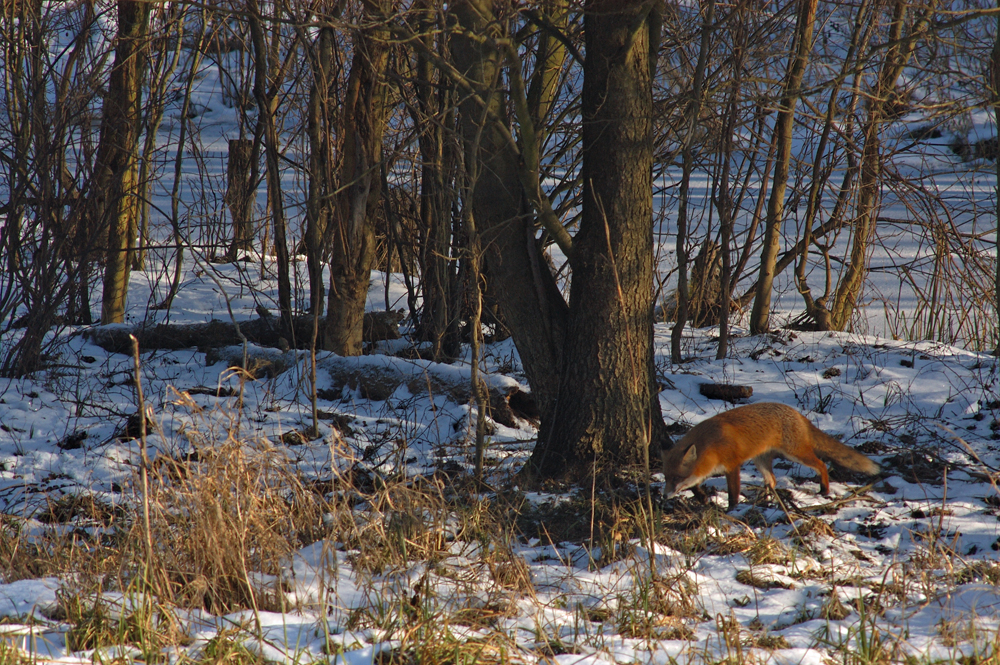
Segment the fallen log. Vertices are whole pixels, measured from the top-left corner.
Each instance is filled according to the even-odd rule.
[[[291,331],[283,329],[279,318],[268,315],[253,319],[239,322],[239,333],[233,321],[213,320],[203,323],[177,324],[133,325],[115,324],[95,327],[83,332],[86,338],[106,351],[117,353],[131,353],[131,334],[138,338],[140,350],[197,348],[203,350],[242,344],[240,333],[251,343],[264,347],[309,349],[313,335],[314,318],[310,315],[294,317]],[[365,312],[363,326],[365,343],[401,338],[397,327],[403,316],[399,311]],[[325,320],[319,320],[319,338],[322,339]]]
[[[470,367],[383,355],[345,357],[324,353],[317,358],[317,371],[328,373],[331,387],[318,390],[318,395],[326,401],[340,401],[347,391],[356,391],[365,399],[383,402],[403,387],[412,395],[446,395],[453,401],[464,404],[472,401]],[[508,427],[518,427],[518,419],[537,426],[540,415],[530,392],[524,391],[513,378],[499,375],[480,375],[488,390],[490,411],[489,415],[495,422]],[[245,368],[252,378],[273,378],[305,359],[291,350],[283,352],[274,349],[251,346],[247,348],[245,365],[242,345],[211,349],[205,360],[210,364],[221,362],[228,366]]]

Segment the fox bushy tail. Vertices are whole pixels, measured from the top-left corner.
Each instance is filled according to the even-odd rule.
[[[810,424],[817,456],[826,461],[832,462],[845,469],[869,475],[879,474],[880,466],[864,455],[851,448],[814,426]]]

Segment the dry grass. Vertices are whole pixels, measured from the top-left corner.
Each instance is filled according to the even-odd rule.
[[[63,496],[46,503],[33,520],[5,517],[0,523],[0,573],[8,580],[55,575],[74,580],[60,592],[58,606],[50,618],[69,626],[66,638],[70,651],[94,650],[96,658],[112,660],[112,647],[129,644],[148,663],[165,662],[165,653],[172,649],[181,665],[262,665],[254,621],[225,629],[195,648],[176,617],[181,609],[198,608],[214,614],[292,610],[284,571],[302,547],[324,540],[349,565],[359,588],[373,589],[366,605],[345,614],[338,628],[368,634],[365,639],[393,644],[374,658],[379,663],[502,663],[553,659],[589,647],[587,629],[575,638],[539,627],[535,646],[516,640],[508,628],[513,619],[524,619],[526,607],[566,609],[535,588],[533,569],[517,551],[527,537],[558,547],[568,541],[583,548],[594,570],[614,564],[625,580],[624,591],[611,591],[600,604],[573,609],[581,623],[608,627],[615,635],[644,641],[697,640],[696,627],[707,620],[686,567],[662,570],[645,555],[656,544],[674,549],[690,569],[701,556],[736,556],[750,565],[737,573],[737,581],[762,589],[788,588],[797,563],[810,549],[809,541],[829,539],[836,534],[820,518],[800,518],[790,538],[779,538],[710,506],[694,506],[675,499],[671,513],[650,512],[644,498],[632,489],[589,496],[585,491],[548,505],[529,504],[518,491],[499,491],[485,499],[461,472],[408,478],[382,477],[349,462],[347,451],[331,449],[330,466],[348,469],[330,476],[303,473],[284,445],[239,436],[234,419],[208,417],[182,398],[177,401],[189,416],[184,454],[159,455],[149,467],[148,491],[144,492],[137,473],[132,502],[114,510],[91,497]],[[861,615],[853,644],[830,647],[852,663],[883,663],[899,656],[899,645],[875,625],[883,611],[921,583],[920,571],[951,570],[955,582],[1000,580],[995,564],[958,565],[947,534],[932,530],[925,535],[921,555],[898,569],[906,579],[887,578],[853,603],[843,603],[833,589],[818,614],[831,622]],[[693,645],[689,654],[714,662],[764,662],[769,651],[790,648],[785,638],[720,615],[715,618],[719,642],[703,654]],[[970,638],[968,625],[940,625],[942,641],[964,642]],[[29,657],[0,640],[0,665],[23,665]],[[328,640],[330,657],[342,648]],[[149,509],[149,532],[141,513]]]
[[[244,442],[229,438],[214,446],[205,446],[183,462],[171,460],[161,465],[151,480],[148,498],[153,551],[146,561],[134,563],[145,566],[157,594],[187,607],[200,607],[219,614],[243,608],[283,610],[282,595],[277,588],[264,588],[251,577],[252,572],[276,577],[295,551],[325,536],[323,516],[332,507],[325,497],[303,482],[280,449],[266,441]],[[143,542],[142,535],[136,532],[137,545]]]

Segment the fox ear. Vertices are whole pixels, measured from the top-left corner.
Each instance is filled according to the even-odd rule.
[[[681,459],[680,468],[685,473],[691,469],[697,460],[698,452],[695,444],[691,444]]]

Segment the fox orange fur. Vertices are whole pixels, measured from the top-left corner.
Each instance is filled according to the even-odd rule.
[[[666,496],[670,497],[685,489],[695,488],[709,476],[724,473],[726,477],[730,511],[738,504],[740,495],[740,469],[744,462],[752,459],[764,478],[765,484],[772,489],[776,484],[771,462],[775,456],[780,456],[813,468],[818,472],[822,496],[829,494],[829,478],[824,459],[850,470],[870,475],[878,474],[879,466],[867,457],[823,432],[794,408],[778,403],[758,403],[738,407],[712,417],[696,425],[673,447],[661,451]]]

